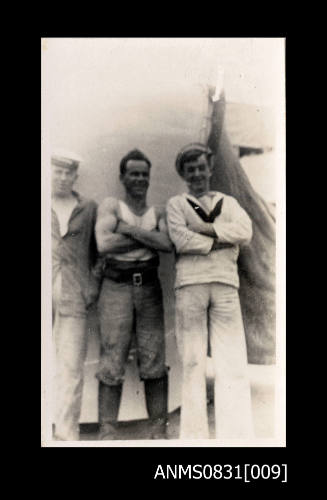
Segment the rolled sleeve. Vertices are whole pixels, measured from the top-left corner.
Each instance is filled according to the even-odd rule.
[[[194,254],[207,255],[211,250],[213,243],[213,238],[193,232],[187,228],[185,217],[179,200],[172,198],[167,205],[167,220],[169,236],[175,246],[177,253],[184,254]]]
[[[229,243],[242,245],[246,245],[251,241],[253,232],[252,231],[252,224],[251,220],[245,211],[233,197],[226,197],[224,201],[224,205],[223,209],[224,213],[224,217],[217,217],[213,223],[214,229],[220,242],[225,243]]]

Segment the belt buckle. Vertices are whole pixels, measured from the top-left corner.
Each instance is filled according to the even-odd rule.
[[[132,277],[133,281],[133,285],[136,286],[141,286],[142,284],[142,274],[140,273],[133,273]]]

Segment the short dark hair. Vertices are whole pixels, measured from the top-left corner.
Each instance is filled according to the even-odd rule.
[[[127,163],[130,160],[141,160],[146,162],[149,168],[151,168],[151,163],[149,159],[139,150],[138,149],[134,149],[129,152],[121,159],[120,166],[120,175],[124,175],[126,171]]]
[[[195,150],[190,150],[186,152],[181,156],[180,161],[180,168],[181,172],[183,172],[184,166],[184,164],[191,161],[195,161],[196,159],[204,154],[205,155],[208,162],[209,164],[209,160],[212,155],[212,153],[210,152],[206,153],[202,151],[194,149]]]

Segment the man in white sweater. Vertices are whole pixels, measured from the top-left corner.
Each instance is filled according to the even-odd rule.
[[[178,347],[183,363],[183,377],[180,439],[207,439],[209,435],[206,401],[206,366],[208,343],[210,347],[215,377],[215,405],[216,439],[235,438],[245,439],[253,437],[250,386],[247,373],[247,358],[245,337],[238,293],[239,281],[237,262],[240,245],[248,244],[252,236],[252,224],[247,214],[234,198],[220,192],[210,191],[210,178],[212,174],[211,159],[212,153],[204,144],[193,143],[184,147],[177,156],[176,165],[178,173],[185,181],[189,192],[171,198],[167,205],[167,218],[169,234],[176,251],[176,332]]]

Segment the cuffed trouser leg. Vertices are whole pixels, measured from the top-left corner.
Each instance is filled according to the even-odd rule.
[[[86,356],[87,347],[86,322],[85,318],[79,318],[57,315],[54,332],[56,348],[56,391],[55,412],[56,438],[63,440],[79,440],[79,420],[82,400],[84,363]]]
[[[207,311],[209,295],[206,285],[190,285],[176,290],[176,332],[178,347],[182,359],[183,367],[183,375],[180,432],[180,439],[205,439],[209,438],[209,432],[207,410],[206,383],[207,330]]]
[[[134,308],[133,303],[133,287],[124,283],[117,283],[106,278],[103,281],[99,298],[98,303],[101,348],[100,353],[99,368],[96,375],[98,380],[108,385],[122,385],[125,372],[125,367],[131,342],[133,329]]]
[[[253,437],[252,407],[249,377],[248,378],[247,356],[245,336],[238,294],[238,290],[231,286],[220,284],[211,284],[211,306],[209,312],[209,329],[212,355],[215,374],[215,415],[216,439],[232,438],[245,439]]]

